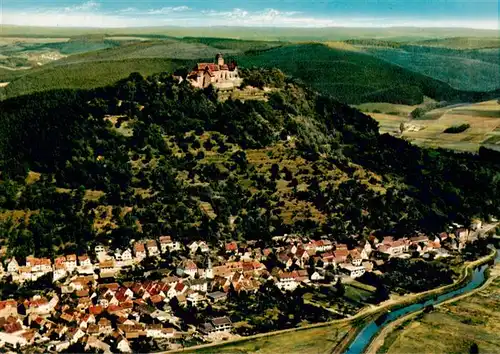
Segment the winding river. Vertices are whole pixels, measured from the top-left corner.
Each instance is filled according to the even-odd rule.
[[[365,326],[350,345],[345,353],[350,354],[362,354],[367,348],[378,332],[384,327],[393,321],[403,316],[425,308],[426,306],[439,304],[458,295],[466,293],[480,286],[486,280],[485,272],[488,267],[486,264],[473,270],[472,278],[466,285],[462,287],[443,294],[437,297],[430,298],[424,302],[416,303],[403,307],[388,313],[386,318],[381,324],[377,325],[374,320],[365,325]],[[500,251],[498,248],[494,262],[500,262]]]

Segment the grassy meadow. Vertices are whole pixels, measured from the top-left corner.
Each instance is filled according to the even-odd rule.
[[[400,123],[407,123],[419,127],[420,131],[404,131],[403,137],[421,146],[439,147],[472,152],[477,151],[481,145],[491,148],[500,148],[500,105],[496,99],[475,104],[462,105],[440,108],[428,112],[423,119],[410,121],[407,116],[384,113],[367,113],[379,122],[381,132],[395,134],[399,134]],[[457,126],[463,124],[469,124],[470,128],[460,134],[445,134],[444,130],[452,126]],[[403,112],[412,110],[414,106],[403,107],[399,106],[393,107],[386,105],[386,111],[390,110]],[[379,104],[374,106],[380,108]],[[363,105],[366,107],[371,105]]]
[[[188,352],[203,353],[217,353],[248,354],[252,353],[259,354],[272,354],[279,353],[302,354],[308,354],[331,353],[335,347],[353,328],[347,324],[337,324],[322,327],[305,329],[269,336],[223,345],[211,348],[207,348],[199,350],[184,350]]]
[[[473,342],[479,346],[479,353],[500,353],[500,301],[500,278],[496,278],[488,287],[469,297],[444,305],[431,313],[419,315],[416,320],[406,322],[390,334],[386,339],[380,352],[389,354],[410,353],[468,353]]]

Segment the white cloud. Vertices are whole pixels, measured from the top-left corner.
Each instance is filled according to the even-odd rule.
[[[16,12],[3,9],[3,14],[0,18],[2,24],[10,24],[30,26],[88,27],[127,27],[168,25],[173,26],[235,26],[318,28],[325,27],[361,27],[365,28],[376,27],[463,27],[483,29],[498,29],[498,20],[481,21],[454,19],[437,21],[433,20],[409,18],[337,17],[315,17],[299,12],[270,9],[259,11],[250,11],[239,8],[225,11],[203,10],[192,9],[186,6],[166,7],[147,10],[139,10],[133,6],[111,12],[106,12],[100,7],[100,3],[95,0],[91,0],[70,8],[38,10],[25,10],[21,12]]]
[[[185,6],[179,6],[175,7],[165,7],[157,9],[152,9],[146,12],[145,14],[154,15],[162,15],[174,13],[179,12],[185,12],[191,10],[189,7]]]
[[[117,13],[133,13],[138,12],[138,9],[134,7],[126,7],[128,8],[124,8],[117,11]]]
[[[91,0],[78,5],[77,5],[70,7],[66,7],[63,9],[67,12],[90,11],[92,11],[96,10],[100,7],[100,3],[97,2],[93,0]]]

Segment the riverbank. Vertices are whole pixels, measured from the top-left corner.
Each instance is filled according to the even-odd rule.
[[[409,314],[397,319],[381,329],[376,336],[375,336],[366,350],[365,353],[370,354],[375,354],[379,352],[383,346],[384,348],[385,340],[389,334],[402,325],[411,320],[424,313],[425,308]],[[475,268],[491,261],[495,259],[497,251],[492,251],[489,255],[468,264],[463,269],[464,271],[459,281],[451,285],[450,289],[445,289],[445,292],[453,290],[458,286],[461,286],[468,279]],[[498,277],[497,272],[486,280],[484,284],[479,287],[464,294],[452,298],[436,305],[437,308],[449,303],[453,303],[485,289],[489,285]],[[383,349],[382,352],[386,352]]]
[[[467,293],[453,298],[436,305],[433,311],[426,313],[419,311],[403,317],[393,322],[384,328],[372,342],[366,352],[370,354],[381,353],[421,352],[423,348],[435,348],[436,352],[468,352],[471,343],[479,344],[480,351],[491,353],[500,352],[500,339],[497,334],[500,326],[500,304],[497,300],[500,296],[500,264],[497,263],[491,271],[490,275],[483,285]]]
[[[414,303],[421,302],[427,299],[450,291],[464,284],[471,275],[473,269],[480,265],[488,262],[495,258],[495,254],[493,253],[475,261],[465,263],[462,269],[459,277],[454,283],[438,288],[419,293],[407,295],[403,298],[393,299],[388,300],[376,305],[367,306],[355,315],[349,318],[334,320],[329,322],[312,324],[301,327],[269,332],[246,337],[236,338],[225,342],[209,343],[177,350],[168,351],[162,353],[197,352],[209,353],[230,352],[251,352],[268,353],[263,350],[265,343],[258,350],[248,351],[242,350],[246,343],[252,342],[260,339],[286,335],[290,336],[289,341],[294,341],[298,332],[313,330],[329,327],[340,327],[346,329],[344,335],[337,342],[332,344],[332,337],[329,341],[331,345],[329,352],[338,353],[343,353],[350,344],[356,337],[365,325],[384,312],[388,310],[393,310]],[[312,332],[308,337],[315,336]],[[260,347],[251,345],[254,349]]]

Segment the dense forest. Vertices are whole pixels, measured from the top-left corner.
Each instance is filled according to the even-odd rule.
[[[285,76],[278,70],[244,70],[245,82],[270,88],[263,99],[223,100],[212,87],[202,90],[194,89],[187,82],[179,83],[167,72],[145,78],[136,73],[112,86],[88,91],[59,90],[18,97],[0,102],[0,238],[13,256],[52,255],[65,251],[81,251],[96,242],[109,242],[116,246],[127,246],[132,239],[169,234],[184,241],[202,238],[212,243],[228,239],[258,239],[265,243],[274,235],[293,232],[315,235],[329,234],[332,238],[354,243],[352,235],[363,237],[374,231],[400,235],[410,234],[418,230],[432,233],[441,231],[452,222],[467,223],[473,217],[500,215],[499,181],[500,153],[482,148],[477,155],[419,148],[392,136],[379,134],[377,122],[358,111]]]

